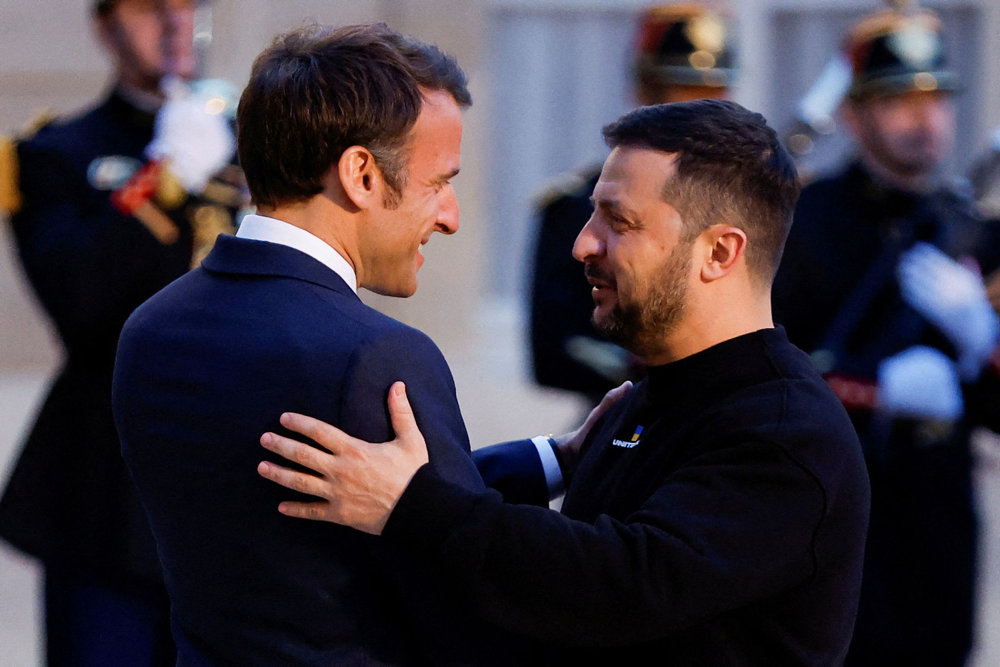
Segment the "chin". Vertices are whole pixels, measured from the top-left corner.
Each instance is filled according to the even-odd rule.
[[[416,293],[417,287],[416,279],[407,283],[388,285],[381,285],[365,286],[368,290],[381,295],[390,297],[405,298],[411,297]]]

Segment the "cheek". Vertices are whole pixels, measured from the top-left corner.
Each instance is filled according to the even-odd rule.
[[[417,209],[419,212],[417,216],[422,224],[426,224],[428,220],[433,220],[438,216],[443,200],[439,196],[437,192],[429,192],[421,197]]]
[[[935,113],[932,120],[935,132],[945,144],[949,145],[953,142],[955,134],[955,126],[956,120],[954,111],[950,109],[941,109]]]
[[[622,263],[613,265],[612,269],[614,273],[615,285],[615,293],[619,302],[625,304],[632,303],[640,299],[642,295],[643,287],[645,283],[644,278],[633,263]]]
[[[144,18],[136,21],[127,32],[126,38],[139,56],[148,64],[158,64],[162,58],[162,38],[163,34],[160,22],[154,18]]]

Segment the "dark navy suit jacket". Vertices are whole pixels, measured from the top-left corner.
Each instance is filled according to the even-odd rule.
[[[257,476],[257,462],[269,455],[258,443],[263,431],[281,431],[278,418],[284,410],[304,413],[332,423],[362,439],[378,443],[393,438],[385,400],[392,381],[405,380],[419,426],[428,443],[431,466],[468,489],[479,490],[483,484],[469,456],[469,445],[450,372],[439,350],[427,336],[364,305],[335,272],[301,252],[277,244],[222,236],[202,267],[178,279],[139,308],[127,322],[120,342],[114,380],[114,408],[124,453],[156,537],[173,606],[172,619],[183,664],[509,664],[516,645],[480,623],[450,590],[448,581],[411,554],[396,553],[378,539],[338,526],[293,519],[277,513],[277,505],[292,493]]]

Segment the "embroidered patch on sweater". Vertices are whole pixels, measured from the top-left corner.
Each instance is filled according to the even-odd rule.
[[[626,448],[633,448],[638,445],[644,428],[642,425],[638,425],[633,434],[629,440],[614,439],[612,443],[614,446]]]

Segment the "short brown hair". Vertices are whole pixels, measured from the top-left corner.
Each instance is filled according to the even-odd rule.
[[[422,108],[421,88],[447,91],[462,108],[471,105],[466,76],[455,60],[434,46],[400,34],[381,23],[333,28],[314,24],[281,35],[255,59],[249,83],[241,96],[238,112],[238,153],[255,204],[273,206],[307,199],[323,191],[322,177],[350,146],[361,145],[371,151],[391,190],[398,193],[405,181],[406,139]]]

